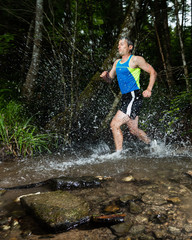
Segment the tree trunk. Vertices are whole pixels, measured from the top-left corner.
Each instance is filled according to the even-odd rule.
[[[186,90],[189,92],[191,88],[189,79],[188,70],[185,57],[184,46],[182,36],[182,30],[180,25],[178,13],[179,11],[178,7],[178,3],[177,0],[174,1],[175,7],[175,12],[177,23],[177,27],[178,31],[179,39],[181,49],[182,63],[183,61],[184,74],[186,85]]]
[[[40,54],[41,45],[42,39],[42,35],[43,15],[43,0],[36,0],[36,14],[35,23],[34,38],[33,49],[32,58],[31,62],[30,67],[27,74],[26,80],[23,86],[23,91],[22,93],[24,98],[29,102],[30,102],[31,98],[32,98],[36,80],[39,68]]]
[[[87,136],[91,134],[96,133],[101,126],[106,126],[106,120],[108,123],[111,119],[113,110],[116,110],[120,97],[118,93],[114,96],[114,92],[112,89],[112,85],[110,88],[100,77],[101,71],[111,69],[113,62],[119,57],[118,54],[117,48],[120,37],[126,36],[130,37],[135,27],[137,14],[139,13],[140,8],[141,0],[132,0],[117,40],[108,57],[104,62],[101,68],[92,78],[87,86],[81,94],[79,98],[78,102],[76,106],[76,121],[76,127],[73,127],[73,133],[70,134],[81,131],[82,138],[84,134]],[[69,123],[70,109],[66,109],[63,113],[57,115],[46,127],[55,131],[63,133],[65,135],[68,131]],[[102,122],[101,119],[105,119]],[[109,116],[107,114],[110,112]]]
[[[25,49],[22,61],[21,70],[21,83],[25,82],[24,81],[24,79],[26,75],[27,65],[27,61],[29,58],[29,50],[31,53],[30,48],[32,47],[33,41],[34,24],[34,19],[32,19],[27,36],[26,42]]]
[[[167,8],[167,4],[166,0],[162,0],[164,1],[154,1],[154,5],[152,7],[152,11],[153,11],[152,15],[154,16],[154,24],[157,38],[161,56],[162,58],[163,65],[169,90],[171,94],[172,94],[174,83],[172,69],[171,65],[170,46],[170,40],[168,23]]]

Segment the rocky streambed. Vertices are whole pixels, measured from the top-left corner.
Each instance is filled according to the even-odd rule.
[[[19,198],[17,203],[13,199],[8,201],[8,197],[11,191],[1,190],[0,205],[1,209],[0,216],[0,239],[7,239],[11,240],[22,239],[30,240],[34,239],[79,240],[138,240],[168,239],[183,240],[192,239],[192,183],[191,172],[185,173],[177,171],[173,177],[168,178],[154,179],[146,177],[140,177],[137,175],[126,173],[110,178],[92,178],[94,183],[90,185],[87,177],[88,184],[84,182],[78,185],[79,178],[74,179],[74,184],[66,188],[66,181],[63,186],[61,181],[52,181],[57,183],[55,189],[50,189],[44,186],[23,190],[14,190],[14,198],[18,197],[22,193],[33,194]]]

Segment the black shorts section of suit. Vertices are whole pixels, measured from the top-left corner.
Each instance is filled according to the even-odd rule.
[[[131,119],[135,119],[139,114],[142,107],[143,99],[143,97],[140,90],[136,90],[125,94],[122,94],[121,102],[121,106],[120,109],[123,113],[128,114]]]

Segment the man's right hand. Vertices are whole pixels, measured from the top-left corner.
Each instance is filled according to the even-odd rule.
[[[100,76],[105,82],[110,83],[112,82],[112,80],[109,75],[109,72],[107,71],[106,71],[102,72],[102,74]]]

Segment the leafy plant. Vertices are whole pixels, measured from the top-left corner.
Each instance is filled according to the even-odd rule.
[[[13,47],[14,45],[13,46],[14,35],[9,33],[5,33],[7,34],[0,35],[0,55],[3,54],[7,53],[9,50],[9,48]]]
[[[188,92],[187,91],[183,91],[183,92],[172,99],[169,110],[164,111],[164,115],[162,119],[160,121],[164,123],[167,134],[175,133],[175,127],[177,124],[177,130],[181,130],[181,134],[184,135],[190,133],[192,133],[192,118],[191,114],[192,106],[192,91]]]
[[[2,110],[1,108],[0,117],[0,140],[3,146],[7,148],[8,152],[9,152],[15,156],[21,156],[32,155],[37,152],[49,151],[49,144],[52,137],[48,134],[42,133],[38,133],[37,127],[31,124],[32,118],[28,119],[25,115],[24,110],[22,105],[11,100]]]

